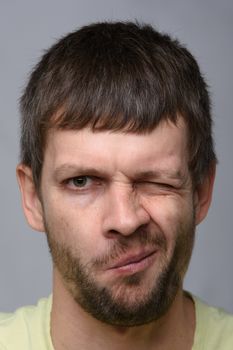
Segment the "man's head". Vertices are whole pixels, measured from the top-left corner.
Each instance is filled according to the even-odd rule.
[[[95,130],[120,130],[138,133],[150,132],[163,120],[172,120],[175,124],[178,114],[182,115],[188,128],[189,165],[195,182],[199,182],[215,158],[211,133],[211,123],[209,99],[205,83],[200,73],[197,63],[190,53],[177,41],[156,31],[149,26],[139,25],[132,23],[97,23],[83,28],[68,35],[59,41],[47,51],[32,73],[30,80],[21,99],[22,125],[21,148],[21,161],[32,168],[34,178],[37,188],[39,187],[47,135],[50,128],[72,129],[79,130],[88,126]]]
[[[143,324],[159,318],[168,310],[181,288],[193,247],[195,227],[205,217],[210,203],[214,176],[215,157],[212,140],[208,93],[194,58],[178,42],[156,32],[150,27],[127,23],[102,23],[86,27],[65,37],[49,50],[33,72],[21,101],[22,118],[21,163],[18,168],[18,177],[23,196],[24,211],[30,225],[37,230],[46,231],[49,245],[53,258],[55,274],[79,305],[97,319],[112,324],[126,326]]]

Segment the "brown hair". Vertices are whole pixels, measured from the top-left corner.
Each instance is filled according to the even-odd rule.
[[[210,103],[206,84],[201,74],[196,61],[189,51],[176,40],[165,34],[158,32],[149,25],[127,22],[104,22],[85,26],[61,39],[46,52],[31,74],[28,84],[22,96],[20,104],[22,117],[21,126],[21,162],[31,167],[36,187],[39,188],[47,132],[50,128],[81,129],[89,125],[93,130],[121,130],[138,133],[149,132],[156,127],[162,119],[169,119],[175,123],[178,113],[182,115],[186,122],[189,133],[189,144],[190,168],[195,182],[199,182],[208,170],[212,162],[216,160],[213,144],[211,127]]]

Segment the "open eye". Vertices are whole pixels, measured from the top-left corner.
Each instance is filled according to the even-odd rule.
[[[91,186],[93,181],[93,179],[91,177],[87,176],[76,176],[78,177],[74,177],[67,180],[65,182],[68,187],[72,189],[85,189]]]
[[[88,179],[90,182],[90,178],[86,176],[81,176],[79,177],[75,177],[69,180],[69,181],[73,186],[83,188],[81,187],[85,187],[88,183]]]
[[[68,189],[74,192],[85,193],[93,192],[102,186],[103,182],[100,178],[93,176],[83,175],[79,175],[81,176],[76,176],[69,178],[63,182],[63,186]]]

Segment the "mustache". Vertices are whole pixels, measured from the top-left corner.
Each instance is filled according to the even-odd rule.
[[[110,243],[109,248],[107,253],[91,261],[92,265],[98,268],[103,268],[111,263],[117,260],[122,256],[134,248],[159,248],[165,252],[167,248],[167,243],[165,237],[161,232],[155,231],[151,231],[145,228],[139,228],[133,233],[129,236],[122,236],[121,234],[114,240]]]

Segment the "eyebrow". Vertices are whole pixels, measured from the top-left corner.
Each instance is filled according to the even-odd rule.
[[[71,164],[67,164],[65,163],[55,168],[54,173],[54,175],[53,173],[55,179],[59,179],[64,176],[68,176],[67,175],[71,177],[74,175],[75,176],[90,175],[99,177],[102,176],[107,176],[107,172],[103,170],[98,170],[97,168],[86,166],[75,165]]]
[[[157,178],[161,178],[165,176],[167,178],[177,180],[181,180],[184,178],[185,174],[184,174],[179,170],[169,170],[163,169],[165,170],[160,170],[156,169],[158,170],[153,170],[136,172],[135,177],[139,179],[146,179]]]

